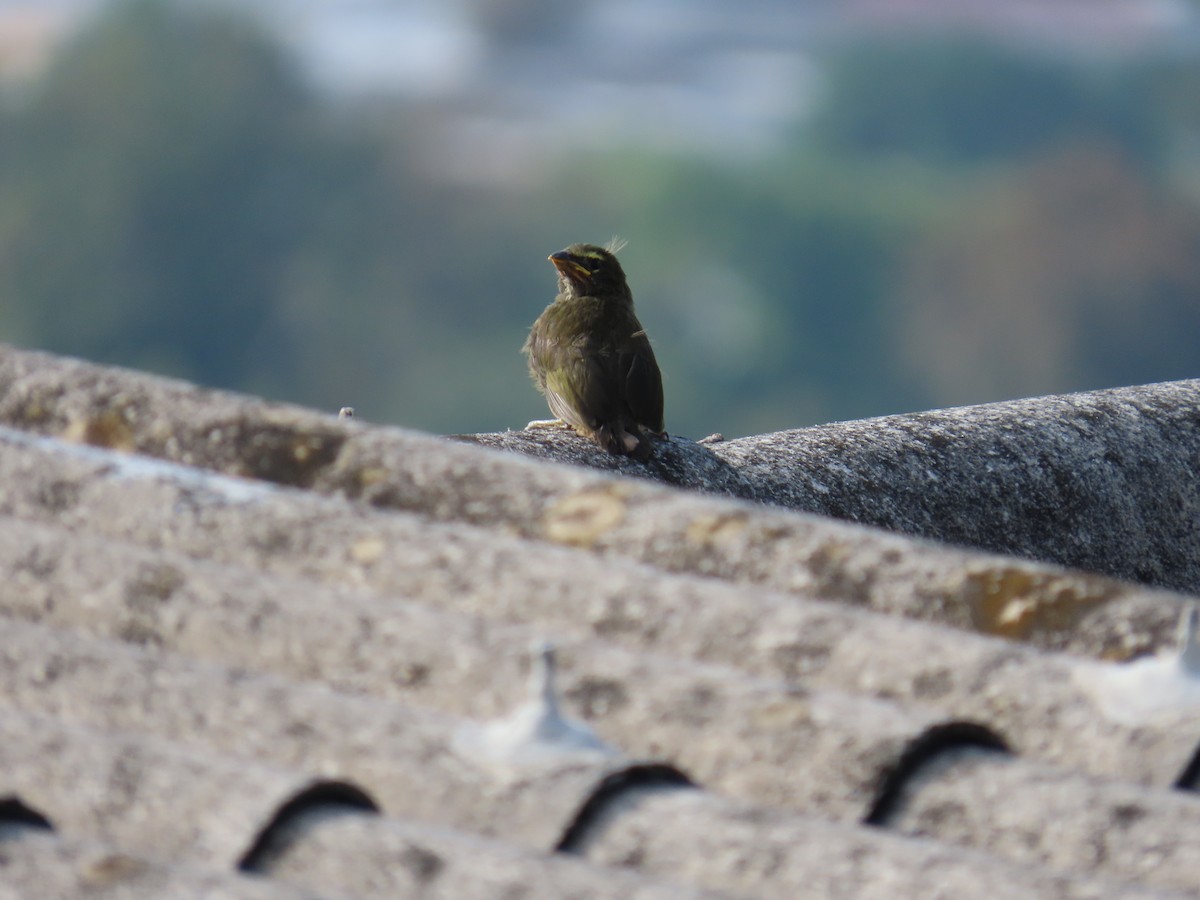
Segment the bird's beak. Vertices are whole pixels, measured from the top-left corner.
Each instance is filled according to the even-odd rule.
[[[565,251],[560,251],[550,255],[548,259],[562,275],[577,283],[583,283],[590,279],[590,271],[572,258],[570,254]]]

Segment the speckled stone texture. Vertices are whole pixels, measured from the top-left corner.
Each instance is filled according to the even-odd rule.
[[[715,897],[1195,897],[1194,849],[1200,842],[1199,641],[1191,597],[1037,561],[981,552],[787,508],[895,518],[889,527],[977,528],[1062,553],[1080,533],[1111,548],[1121,535],[1163,571],[1186,571],[1191,508],[1187,383],[855,423],[734,441],[664,440],[648,464],[611,457],[560,428],[473,438],[509,453],[59,357],[0,347],[0,898],[269,896],[638,898]],[[528,670],[554,644],[558,690]]]
[[[565,430],[473,436],[476,443],[653,478],[674,484],[820,514],[941,541],[1088,570],[1156,586],[1200,593],[1200,391],[1200,381],[1191,380],[845,422],[726,441],[691,442],[677,438],[659,444],[656,457],[645,464],[610,457]]]

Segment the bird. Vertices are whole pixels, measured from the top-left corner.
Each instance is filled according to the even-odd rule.
[[[536,320],[523,347],[533,380],[558,419],[532,426],[566,424],[611,454],[646,459],[653,451],[650,437],[665,438],[662,376],[647,334],[635,314],[632,295],[623,270],[612,249],[577,242],[547,257],[557,270],[558,295]]]

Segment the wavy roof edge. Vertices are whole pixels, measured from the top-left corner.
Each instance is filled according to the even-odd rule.
[[[157,880],[165,857],[235,878],[241,869],[335,893],[417,886],[435,896],[483,896],[497,885],[651,896],[726,890],[785,896],[902,886],[905,891],[1057,896],[1191,889],[1188,851],[1200,834],[1196,781],[1197,615],[1182,595],[1079,570],[895,532],[967,527],[1045,544],[1044,558],[1123,538],[1159,572],[1187,573],[1194,545],[1167,547],[1168,532],[1190,541],[1198,382],[1182,382],[831,425],[727,442],[665,441],[647,463],[608,457],[564,430],[444,439],[45,354],[0,347],[0,624],[9,638],[0,654],[0,727],[5,740],[7,831],[38,832],[36,814],[64,830],[38,852],[73,866],[66,841],[115,842]],[[598,732],[559,718],[548,667],[528,695],[521,661],[545,637],[562,648],[562,705]],[[1175,653],[1119,666],[1103,662],[1169,646],[1182,607],[1187,610]],[[891,531],[794,509],[815,499],[853,519],[879,518]],[[548,457],[542,461],[467,445],[467,439]],[[1147,538],[1140,500],[1166,524]],[[312,788],[322,795],[309,809],[290,806]]]

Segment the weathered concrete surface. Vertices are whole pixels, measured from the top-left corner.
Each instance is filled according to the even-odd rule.
[[[1160,587],[1200,594],[1200,381],[1193,380],[848,422],[734,440],[698,443],[674,437],[657,445],[654,457],[644,463],[611,456],[563,428],[458,437],[459,441],[876,526],[892,531],[1082,569]],[[436,518],[484,522],[538,517],[552,499],[597,483],[581,471],[573,477],[488,460],[442,441],[433,452],[430,437],[393,429],[364,429],[356,422],[59,357],[0,347],[0,424],[264,480],[367,499],[375,505],[413,509]]]
[[[610,457],[565,430],[463,436],[474,443],[602,468],[872,525],[907,534],[1093,571],[1150,585],[1200,593],[1200,381],[1191,380],[846,422],[727,441],[696,444],[676,438],[658,445],[657,457],[646,463]]]
[[[1190,614],[1175,655],[1123,665],[1104,663],[1170,644],[1182,596],[1025,559],[989,554],[761,503],[764,488],[785,504],[828,496],[835,447],[814,457],[813,469],[769,480],[795,462],[785,434],[724,444],[666,441],[648,468],[603,456],[569,434],[550,431],[508,437],[575,455],[549,462],[72,360],[0,348],[0,702],[9,793],[75,840],[98,841],[133,860],[179,853],[181,864],[227,875],[237,857],[260,877],[343,895],[488,897],[524,885],[540,896],[676,896],[726,890],[757,896],[1137,897],[1193,887],[1187,854],[1200,828],[1199,779],[1200,646]],[[579,746],[541,728],[551,704],[589,725],[617,755],[532,769]],[[521,665],[535,639],[561,648],[560,695],[539,686],[537,707]],[[16,896],[39,895],[36,862],[67,868],[70,858],[32,854]],[[323,788],[358,791],[369,805],[340,808]],[[644,779],[628,760],[650,760],[675,780]],[[551,846],[584,859],[546,859]],[[0,864],[0,898],[14,876]],[[31,841],[5,843],[9,857]]]
[[[661,571],[710,577],[755,590],[772,590],[821,598],[1110,658],[1126,658],[1159,645],[1173,632],[1179,598],[1056,566],[976,552],[755,503],[749,480],[715,454],[740,445],[765,454],[762,443],[785,439],[780,435],[712,445],[673,439],[660,445],[650,466],[610,456],[569,432],[540,430],[474,438],[544,456],[566,447],[565,459],[609,470],[546,462],[394,428],[387,428],[139,373],[0,346],[0,424],[76,442],[173,461],[191,467],[301,488],[416,516],[408,540],[437,547],[448,539],[428,523],[467,524],[538,543],[591,550],[588,564],[608,573],[603,579],[580,578],[577,590],[590,597],[600,588],[621,593],[603,559],[633,559]],[[1175,574],[1192,569],[1195,543],[1162,541],[1160,530],[1152,532],[1155,549]],[[12,475],[13,497],[49,475],[46,456],[35,451],[30,476]],[[1109,545],[1126,539],[1119,526],[1098,514],[1095,522],[1063,523],[1065,528],[1104,530]],[[50,515],[71,502],[72,487],[44,485]],[[832,478],[850,466],[819,459],[807,477]],[[1056,556],[1058,536],[1048,530],[1043,556]],[[522,584],[529,581],[523,562],[511,570]],[[673,490],[650,479],[675,482],[698,490]],[[751,503],[704,493],[751,495]],[[481,550],[470,555],[472,565],[489,556]],[[534,551],[525,543],[519,559]],[[1194,501],[1179,499],[1181,511]]]
[[[945,541],[1048,561],[1166,587],[1196,592],[1200,582],[1200,381],[1186,381],[1011,402],[832,425],[730,443],[720,454],[779,504]]]
[[[870,804],[867,774],[932,725],[958,721],[986,723],[1017,754],[1101,775],[1161,786],[1175,784],[1196,750],[1194,706],[1158,721],[1113,719],[1094,702],[1110,666],[928,625],[878,594],[886,614],[719,578],[673,575],[624,559],[370,507],[53,440],[0,430],[0,614],[297,680],[315,679],[342,691],[417,702],[469,717],[501,715],[526,688],[519,664],[533,639],[550,636],[562,647],[561,684],[607,739],[635,757],[659,757],[668,746],[678,767],[729,796],[765,788],[773,804],[846,811]],[[1003,563],[993,589],[955,628],[988,627],[1043,644],[1062,634],[1075,653],[1119,659],[1168,642],[1178,620],[1178,596],[1092,578],[1090,586],[1067,573],[1036,585],[1022,579],[1038,565]],[[153,682],[108,657],[89,667],[78,645],[43,654],[52,639],[24,635],[9,621],[0,654],[0,699],[44,710],[66,689],[64,709],[95,711],[107,726],[145,729],[144,718],[165,719],[156,702],[169,678],[163,661]],[[358,761],[337,776],[369,786],[382,806],[427,816],[455,805],[423,790],[435,781],[405,782],[393,759],[440,759],[437,740],[423,741],[417,720],[406,720],[386,736],[389,715],[377,710],[361,740]],[[273,754],[293,745],[284,737],[299,710],[344,737],[354,732],[336,712],[299,701],[253,704],[245,681],[236,684],[238,714],[221,732],[244,731],[248,710],[260,737],[276,712],[285,715],[268,742]],[[992,572],[970,553],[927,545],[931,587],[963,565]],[[171,693],[190,698],[180,714],[204,702],[208,688],[172,681]],[[935,593],[913,594],[899,567],[888,570],[909,602],[937,605]],[[302,759],[321,747],[316,727],[300,731]],[[696,729],[720,720],[720,742],[694,741]],[[782,764],[790,774],[782,785],[761,774]],[[63,669],[51,659],[73,660],[50,686],[40,673]],[[897,554],[918,541],[885,535]],[[196,716],[214,729],[222,718],[210,709]],[[828,528],[869,533],[867,529],[830,522]],[[683,494],[705,505],[731,502]],[[510,840],[519,832],[515,818],[507,817]]]
[[[930,761],[902,786],[895,809],[886,819],[887,826],[906,834],[981,848],[1033,865],[1068,871],[1082,867],[1115,879],[1143,880],[1155,886],[1194,891],[1196,883],[1195,841],[1200,838],[1200,806],[1190,792],[1147,791],[1132,785],[1083,777],[1025,761],[1017,763],[1003,754],[974,747],[943,752]],[[1043,820],[1038,824],[1032,820],[1035,807]]]
[[[65,838],[46,830],[5,826],[0,833],[4,848],[0,900],[99,898],[106,900],[147,900],[154,897],[175,900],[325,900],[336,895],[317,895],[310,886],[303,888],[250,875],[188,866],[179,862],[134,855],[110,843],[88,842],[75,837]]]
[[[654,454],[645,461],[608,454],[590,440],[578,436],[564,425],[495,433],[453,435],[452,440],[519,453],[544,460],[590,467],[619,474],[645,478],[683,488],[778,505],[762,488],[741,471],[741,462],[736,459],[729,461],[718,449],[727,446],[718,434],[699,442],[674,436],[653,443]]]

